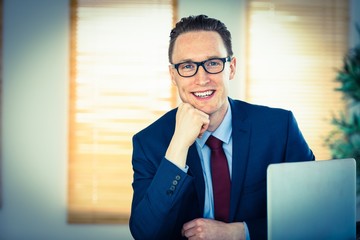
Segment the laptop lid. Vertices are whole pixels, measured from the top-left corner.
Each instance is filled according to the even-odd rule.
[[[285,239],[337,239],[355,239],[356,233],[356,168],[355,159],[343,159],[319,161],[271,164],[267,170],[267,197],[268,239],[276,240]]]

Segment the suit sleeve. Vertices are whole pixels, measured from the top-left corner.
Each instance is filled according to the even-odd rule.
[[[315,157],[304,138],[299,128],[295,118],[291,111],[290,113],[289,111],[288,126],[288,132],[286,144],[286,152],[284,161],[287,162],[293,162],[306,161],[315,160]]]
[[[130,231],[135,239],[168,239],[173,233],[174,226],[179,209],[179,204],[187,188],[192,180],[192,177],[188,175],[182,170],[163,157],[160,159],[152,159],[155,154],[151,153],[157,149],[150,150],[147,146],[142,145],[140,140],[136,134],[133,138],[133,154],[132,161],[134,174],[133,185],[133,199],[130,220]]]

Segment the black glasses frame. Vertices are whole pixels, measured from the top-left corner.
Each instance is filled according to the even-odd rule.
[[[210,74],[217,74],[223,71],[225,67],[225,63],[231,61],[231,57],[230,56],[223,58],[214,58],[208,59],[204,61],[200,62],[183,62],[171,65],[177,70],[178,74],[182,77],[193,77],[198,72],[199,66],[202,66],[205,71]],[[197,67],[195,72],[191,75],[187,76],[182,75],[179,71],[179,66],[185,63],[191,63],[196,64]],[[207,62],[213,60],[221,60],[223,63],[223,67],[220,71],[216,72],[210,72],[206,69],[205,64]]]

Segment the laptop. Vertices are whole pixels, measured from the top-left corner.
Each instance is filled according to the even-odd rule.
[[[321,240],[322,239],[356,239],[356,165],[354,159],[350,158],[348,159],[342,159],[302,162],[270,164],[267,170],[267,195],[268,239],[273,240],[292,239],[296,240],[311,239]]]

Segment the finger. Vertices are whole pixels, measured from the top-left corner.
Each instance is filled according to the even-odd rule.
[[[184,235],[184,238],[185,236],[188,240],[193,239],[199,239],[198,236],[198,234],[196,228],[192,228],[188,230],[187,230]]]
[[[204,123],[201,128],[200,133],[202,134],[208,129],[210,122],[208,121]]]
[[[200,130],[198,137],[199,138],[201,138],[206,130],[207,130],[208,126],[208,124],[203,124],[203,125]]]
[[[195,226],[195,220],[195,219],[188,222],[186,222],[183,226],[183,230],[185,231]]]
[[[206,121],[204,121],[199,132],[199,137],[201,138],[204,133],[208,128],[210,124],[210,122],[207,118]]]

